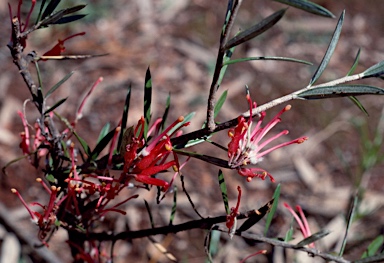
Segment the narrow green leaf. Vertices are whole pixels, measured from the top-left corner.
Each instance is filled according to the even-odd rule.
[[[361,49],[359,48],[354,60],[353,64],[351,68],[347,74],[347,76],[351,76],[355,70],[358,64],[359,59],[360,55]]]
[[[62,17],[62,18],[51,24],[64,24],[76,21],[81,19],[85,17],[86,16],[88,15],[86,14],[81,14],[77,15],[74,15]]]
[[[226,50],[236,46],[256,37],[266,31],[278,22],[283,16],[286,10],[285,8],[274,13],[253,26],[241,32],[234,37],[228,41],[224,47],[224,50]]]
[[[226,214],[230,214],[230,211],[228,203],[228,198],[227,187],[225,183],[224,175],[222,171],[223,170],[219,170],[218,176],[218,180],[221,192],[224,205],[226,213]]]
[[[360,101],[354,96],[350,96],[349,99],[363,112],[368,116],[369,116],[368,112],[367,111]],[[347,74],[347,76],[351,76],[354,72],[358,64],[361,49],[359,48],[354,60],[353,64],[351,68]]]
[[[270,226],[273,218],[277,209],[279,199],[280,195],[281,184],[279,183],[276,188],[274,192],[273,199],[274,200],[273,205],[272,204],[271,210],[268,214],[266,221],[266,223],[264,231],[264,235],[266,236],[268,232]]]
[[[110,127],[110,123],[106,123],[100,132],[98,137],[97,142],[98,143],[108,134]]]
[[[151,225],[152,229],[153,228],[155,227],[152,214],[148,203],[146,200],[144,200],[145,204],[145,206],[147,210],[149,217]]]
[[[237,232],[243,232],[249,229],[254,225],[260,221],[270,210],[274,202],[274,199],[272,199],[266,204],[262,207],[257,210],[253,210],[249,212],[248,213],[248,218],[237,230]]]
[[[45,177],[49,182],[53,183],[57,183],[57,181],[55,177],[51,174],[47,174]]]
[[[233,54],[235,47],[229,49],[225,52],[223,60],[223,64],[222,68],[221,68],[219,77],[218,82],[218,86],[222,85],[221,84],[227,69],[228,65],[224,65],[226,62],[230,61],[230,59]]]
[[[42,16],[43,19],[48,16],[52,13],[54,12],[54,11],[61,1],[62,0],[51,0],[48,4],[43,13]]]
[[[68,98],[64,98],[62,99],[57,102],[52,106],[46,110],[43,114],[44,115],[49,114],[47,113],[51,112],[64,103],[67,99]]]
[[[332,37],[331,41],[323,58],[313,77],[312,77],[310,81],[309,86],[313,85],[320,77],[323,72],[327,66],[335,49],[339,39],[344,19],[345,15],[345,10],[344,10],[341,15],[339,19],[336,27]]]
[[[73,133],[81,145],[85,153],[89,156],[91,156],[91,152],[90,148],[84,139],[82,139],[74,130]]]
[[[354,194],[353,202],[351,202],[349,214],[347,220],[347,225],[345,231],[344,237],[342,243],[339,254],[340,257],[343,256],[344,251],[346,246],[348,234],[349,231],[353,221],[355,217],[355,213],[357,208],[358,202],[358,193],[356,192],[355,196]]]
[[[384,74],[384,60],[380,62],[369,68],[362,73],[364,78],[374,77],[378,77]]]
[[[123,140],[123,136],[125,132],[125,129],[127,125],[128,117],[128,113],[130,104],[131,90],[131,82],[128,87],[127,93],[124,106],[121,123],[121,129],[117,146],[117,149],[120,149],[120,154],[121,152],[121,147],[124,147],[125,150],[125,145],[122,145]]]
[[[171,97],[170,92],[167,98],[166,105],[164,113],[162,117],[162,121],[160,127],[161,127],[161,131],[163,131],[165,126],[166,121],[168,116],[169,110],[170,109]]]
[[[264,56],[260,57],[250,57],[237,59],[231,60],[228,61],[223,63],[223,65],[228,65],[237,63],[242,62],[258,60],[271,60],[280,61],[293,62],[300,63],[308,65],[314,65],[310,62],[306,61],[292,58],[282,57]]]
[[[214,111],[214,117],[215,119],[221,109],[227,97],[227,95],[228,91],[226,91],[228,90],[224,91],[218,100],[215,106]]]
[[[46,27],[52,24],[54,24],[61,19],[66,15],[76,12],[87,6],[85,5],[79,5],[69,8],[63,9],[44,18],[43,16],[43,20],[39,23],[41,23],[39,27],[39,28],[44,27]]]
[[[380,235],[372,241],[363,254],[361,258],[366,258],[372,256],[374,256],[382,246],[384,243],[384,236],[382,235]]]
[[[286,233],[285,235],[284,242],[288,242],[292,240],[293,238],[292,239],[293,233],[293,225],[292,227],[293,219],[291,225],[290,223],[290,227],[289,229]]]
[[[151,110],[152,90],[152,81],[151,76],[150,69],[148,66],[145,77],[144,94],[144,110],[145,126],[144,135],[145,141],[147,138],[147,134],[149,125],[151,118]]]
[[[37,24],[40,20],[42,16],[43,11],[45,6],[46,0],[42,0],[39,11],[35,24]]]
[[[55,91],[66,81],[73,75],[74,71],[72,71],[68,74],[62,79],[57,83],[46,93],[45,98],[47,98]]]
[[[169,225],[173,225],[173,222],[175,217],[177,206],[177,188],[175,185],[173,188],[174,193],[173,198],[172,212],[171,210],[171,212]]]
[[[230,169],[230,167],[228,165],[228,160],[221,159],[216,157],[206,155],[193,152],[190,152],[179,150],[178,149],[175,145],[173,151],[181,155],[188,156],[210,163],[216,166],[228,169]]]
[[[304,239],[297,244],[296,247],[304,247],[304,246],[312,243],[326,236],[331,232],[327,230],[322,230]]]
[[[99,155],[105,148],[110,142],[113,139],[115,132],[116,127],[115,129],[113,129],[104,136],[96,146],[89,156],[90,160],[96,160]]]
[[[228,2],[226,14],[224,23],[222,28],[221,37],[222,38],[224,37],[224,33],[227,26],[230,18],[232,14],[233,6],[233,0],[229,0]]]
[[[305,11],[310,13],[326,17],[334,18],[335,17],[330,11],[323,7],[312,2],[304,0],[274,0],[274,1],[289,5]]]
[[[306,90],[296,95],[300,98],[305,99],[319,99],[350,96],[367,95],[384,95],[384,89],[378,87],[360,84],[356,85],[349,85],[327,86],[314,88]]]
[[[367,111],[360,101],[354,96],[349,96],[349,99],[364,113],[368,116],[369,116],[368,112]]]

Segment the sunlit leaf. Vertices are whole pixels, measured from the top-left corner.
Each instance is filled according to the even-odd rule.
[[[110,127],[110,123],[106,123],[100,132],[98,137],[97,142],[98,143],[108,134]]]
[[[376,237],[370,244],[367,248],[365,252],[363,254],[361,258],[366,258],[372,256],[374,256],[382,246],[384,243],[384,237],[383,235],[379,235],[381,236]]]
[[[119,148],[117,148],[121,150],[119,151],[121,156],[124,157],[124,156],[126,152],[126,146],[131,143],[132,139],[134,135],[134,127],[132,126],[128,128],[127,128],[124,133],[123,135],[121,144]]]
[[[224,47],[224,50],[226,50],[236,46],[245,42],[261,34],[270,28],[278,22],[283,16],[286,10],[287,9],[283,9],[276,12],[264,19],[262,21],[255,25],[241,32],[234,37],[228,41]]]
[[[327,66],[335,49],[339,39],[344,19],[345,15],[345,10],[344,10],[341,15],[339,19],[336,27],[329,45],[325,54],[321,62],[314,75],[311,79],[309,85],[310,86],[316,82],[320,77],[323,72]]]
[[[51,0],[48,4],[44,11],[42,15],[42,19],[43,19],[53,13],[54,11],[61,1],[62,0]]]
[[[368,112],[367,111],[360,101],[354,96],[350,96],[349,99],[363,112],[368,116],[369,116]]]
[[[90,148],[84,139],[82,139],[74,130],[73,133],[79,142],[83,149],[85,153],[89,156],[91,156],[91,152]]]
[[[274,1],[289,5],[308,12],[318,15],[328,17],[333,18],[335,17],[330,11],[323,7],[312,2],[304,0],[274,0]]]
[[[340,257],[343,256],[344,251],[346,246],[348,234],[349,231],[353,221],[355,217],[355,213],[357,208],[358,202],[358,193],[356,193],[354,197],[353,201],[351,204],[349,213],[347,219],[347,225],[345,231],[344,237],[342,243],[339,254]]]
[[[216,117],[220,111],[227,97],[227,95],[228,91],[226,91],[228,90],[224,91],[218,100],[215,106],[214,111],[214,116],[216,119]]]
[[[358,84],[356,85],[348,85],[328,86],[313,88],[304,91],[298,94],[298,97],[304,99],[319,99],[330,98],[350,96],[367,95],[384,95],[384,89],[378,87],[366,85]]]
[[[277,209],[279,199],[280,195],[280,192],[281,184],[279,183],[276,188],[274,192],[273,199],[274,200],[273,205],[272,204],[271,210],[268,214],[266,221],[264,232],[265,237],[267,234],[273,218]]]

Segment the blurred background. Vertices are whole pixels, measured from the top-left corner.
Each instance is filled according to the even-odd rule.
[[[128,86],[132,82],[132,98],[127,125],[135,125],[143,112],[143,91],[145,72],[150,65],[153,87],[152,117],[162,117],[167,96],[171,94],[170,122],[180,115],[197,112],[186,132],[198,129],[205,120],[208,93],[216,58],[219,37],[227,5],[226,1],[182,0],[147,0],[83,1],[67,0],[60,7],[87,4],[83,12],[88,14],[83,20],[66,25],[61,25],[38,31],[29,36],[27,49],[42,54],[69,35],[85,31],[87,35],[69,40],[65,43],[67,55],[110,53],[106,56],[87,60],[49,61],[40,63],[44,88],[47,90],[74,69],[75,73],[51,98],[52,103],[68,96],[67,102],[57,111],[69,120],[73,119],[82,98],[98,77],[103,76],[104,80],[96,89],[87,103],[83,118],[77,126],[77,131],[93,147],[101,129],[108,121],[114,128],[120,119]],[[281,182],[281,197],[278,210],[269,232],[269,237],[284,237],[292,222],[292,217],[283,206],[283,202],[302,206],[309,220],[312,232],[327,229],[333,232],[316,245],[323,251],[339,251],[345,228],[345,222],[351,198],[359,187],[363,198],[359,200],[358,212],[349,234],[345,255],[346,259],[358,259],[370,243],[384,231],[383,150],[381,143],[384,127],[383,98],[378,96],[358,97],[370,115],[365,115],[347,98],[312,101],[292,101],[293,109],[283,115],[283,121],[274,129],[273,134],[285,129],[290,131],[284,141],[307,135],[310,139],[303,144],[291,146],[271,153],[258,165],[272,174],[276,180],[275,184],[255,179],[249,184],[234,171],[224,170],[231,206],[236,204],[238,184],[244,189],[240,212],[261,207],[271,199],[277,184]],[[352,65],[357,52],[361,48],[360,62],[355,72],[360,72],[384,59],[384,6],[378,1],[340,0],[318,0],[314,1],[334,13],[337,19],[320,17],[290,7],[279,23],[262,35],[236,48],[233,58],[256,56],[284,56],[310,61],[314,66],[286,62],[268,61],[245,62],[230,66],[218,94],[228,89],[228,98],[216,121],[224,121],[234,118],[247,109],[244,86],[248,85],[253,99],[260,105],[306,86],[324,55],[340,14],[345,9],[346,15],[340,40],[328,67],[318,83],[325,82],[345,76]],[[1,166],[21,156],[19,133],[24,129],[17,113],[30,95],[12,60],[7,44],[10,38],[10,20],[6,1],[0,0],[0,153]],[[30,223],[29,216],[16,197],[9,190],[15,186],[29,202],[48,198],[34,179],[42,173],[36,170],[24,159],[8,167],[6,175],[2,174],[0,196],[4,217],[12,220],[34,242],[38,243],[36,226]],[[198,160],[191,160],[183,171],[186,186],[199,212],[205,216],[217,216],[225,213],[217,180],[218,169]],[[258,256],[246,262],[324,262],[310,257],[305,253],[286,250],[260,243],[250,243],[240,238],[229,239],[228,235],[217,236],[215,262],[239,262],[243,257],[262,249],[267,249],[267,255]],[[140,198],[127,204],[127,216],[106,217],[105,225],[117,232],[128,226],[132,230],[151,227],[143,199],[150,203],[157,226],[167,224],[172,204],[171,194],[158,206],[154,200],[157,192],[139,190]],[[179,261],[191,263],[205,261],[204,242],[206,231],[193,230],[165,237],[155,236],[156,240],[165,246]],[[147,238],[128,242],[118,242],[114,248],[115,262],[169,262]],[[244,1],[233,30],[246,28],[286,6],[271,0]],[[30,252],[15,239],[9,229],[1,228],[2,259],[6,252],[17,251],[10,255],[20,255],[28,262]],[[58,231],[50,243],[50,251],[64,262],[71,262],[71,257],[66,245],[67,233]],[[198,218],[179,186],[178,205],[175,224]],[[217,152],[224,159],[227,154],[210,144],[193,149],[205,153]],[[32,103],[26,103],[28,122],[33,123],[37,116]],[[225,146],[229,141],[225,131],[214,136],[213,140]],[[255,233],[263,234],[265,219],[251,229]],[[370,79],[358,82],[383,87],[383,81]],[[285,105],[281,105],[267,112],[267,119],[271,118]],[[303,238],[294,223],[294,244]],[[24,18],[29,9],[30,1],[24,1],[23,10]],[[15,13],[18,1],[12,0],[10,3]]]

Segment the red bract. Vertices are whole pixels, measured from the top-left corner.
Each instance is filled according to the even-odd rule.
[[[85,32],[81,32],[70,36],[62,40],[59,39],[57,44],[51,49],[43,54],[43,56],[61,56],[65,49],[64,43],[68,40],[77,36],[85,35]],[[41,59],[42,61],[46,61],[46,59]]]
[[[251,164],[256,164],[262,160],[263,156],[279,148],[290,145],[290,144],[301,143],[308,139],[305,137],[301,137],[294,140],[279,144],[263,151],[266,146],[280,137],[289,133],[287,129],[262,142],[262,141],[265,136],[275,125],[281,121],[280,116],[285,112],[291,109],[291,105],[287,105],[284,109],[279,112],[276,116],[263,127],[261,125],[266,113],[262,112],[259,119],[256,124],[256,126],[252,131],[252,118],[246,119],[242,116],[238,117],[238,125],[233,129],[229,131],[229,137],[231,137],[231,141],[228,145],[228,155],[229,159],[228,164],[231,168],[237,169],[240,175],[247,177],[247,181],[251,181],[255,177],[261,178],[263,180],[268,176],[273,183],[274,181],[273,177],[263,169],[257,168],[245,168],[244,166]],[[252,116],[252,110],[257,107],[256,103],[252,103],[249,93],[246,97],[250,106],[250,116]]]

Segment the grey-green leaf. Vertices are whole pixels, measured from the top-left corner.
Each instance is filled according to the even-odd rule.
[[[326,236],[331,232],[327,230],[322,230],[304,239],[297,244],[296,247],[302,247],[306,245],[310,244]]]
[[[345,10],[344,10],[341,15],[339,19],[336,27],[332,37],[331,41],[323,58],[313,77],[312,77],[310,81],[309,86],[313,85],[320,77],[323,72],[327,66],[335,49],[340,36],[341,30],[345,15]]]
[[[335,18],[334,14],[325,8],[319,5],[309,1],[303,0],[274,0],[274,1],[289,5],[308,12],[314,14],[326,17]]]
[[[255,25],[241,32],[234,37],[228,41],[224,47],[224,50],[226,50],[236,46],[249,40],[261,34],[270,28],[278,22],[283,16],[286,10],[287,9],[283,9],[276,12],[264,19],[262,21]]]
[[[384,95],[384,89],[378,87],[366,85],[346,85],[330,86],[320,87],[309,89],[297,94],[298,97],[302,99],[319,99],[330,98],[350,96],[367,95]]]
[[[45,98],[47,98],[57,89],[66,81],[73,75],[74,71],[72,71],[68,74],[61,80],[57,83],[46,93]]]
[[[310,65],[312,65],[312,63],[307,61],[291,58],[283,57],[265,56],[261,56],[263,57],[251,57],[236,59],[227,61],[223,63],[223,67],[224,66],[236,63],[249,61],[260,60],[271,60],[280,61],[293,62],[305,64]]]
[[[379,77],[379,76],[384,74],[384,60],[380,62],[369,68],[362,73],[363,74],[363,78],[375,77]]]

